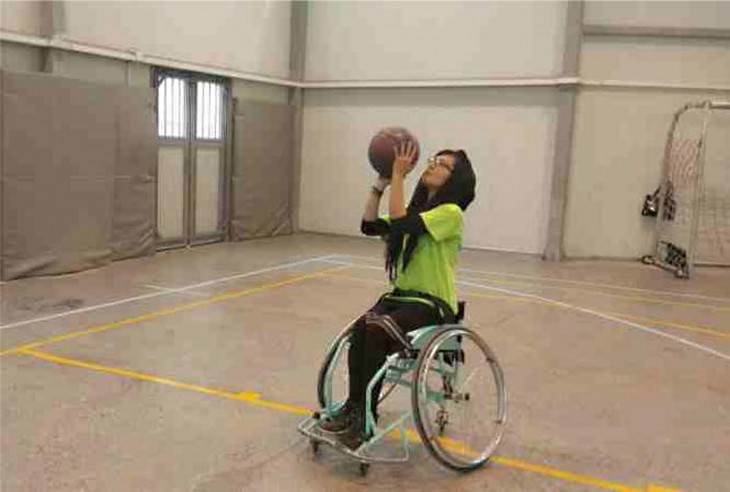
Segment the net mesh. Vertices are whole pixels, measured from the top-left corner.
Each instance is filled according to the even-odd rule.
[[[699,216],[697,238],[696,263],[701,264],[707,264],[730,265],[730,110],[714,110],[710,113],[707,127],[702,178],[699,184],[699,194],[698,212]]]
[[[661,262],[678,270],[688,271],[692,264],[715,264],[730,265],[730,144],[727,137],[730,133],[730,112],[705,108],[694,108],[680,114],[670,134],[665,151],[664,172],[660,196],[656,257]]]

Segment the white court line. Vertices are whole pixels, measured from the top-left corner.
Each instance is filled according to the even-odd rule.
[[[523,292],[489,286],[467,281],[458,281],[461,285],[509,294],[520,297],[536,299],[551,304],[592,315],[622,324],[663,337],[688,346],[711,354],[726,360],[730,361],[730,354],[723,353],[701,344],[652,328],[603,313],[586,308],[539,296]]]
[[[384,267],[377,267],[377,266],[361,264],[329,259],[323,259],[322,262],[327,263],[345,265],[351,266],[364,269],[376,270],[381,271],[385,271]],[[338,255],[341,256],[346,256],[344,255]],[[336,254],[332,256],[337,256]]]
[[[186,290],[181,289],[177,289],[167,288],[150,284],[144,284],[143,287],[148,288],[155,290],[172,294],[180,294],[186,296],[200,298],[206,298],[209,297],[205,294],[194,292],[190,292]]]
[[[0,330],[11,328],[58,318],[71,315],[118,305],[133,302],[140,300],[156,297],[163,295],[170,295],[166,292],[155,292],[152,293],[124,299],[104,304],[95,305],[46,316],[21,321],[2,325],[0,325]]]
[[[325,261],[335,255],[326,255],[299,261],[281,264],[253,271],[199,283],[180,288],[165,288],[166,290],[97,305],[95,305],[37,318],[25,320],[4,325],[0,325],[0,330],[6,329],[49,320],[86,312],[115,306],[150,298],[178,293],[188,290],[217,283],[248,277],[301,265],[313,262]]]
[[[681,293],[668,291],[647,289],[631,287],[595,282],[587,282],[544,276],[537,276],[494,271],[488,271],[463,268],[458,268],[459,272],[484,274],[487,275],[498,275],[508,277],[542,280],[570,283],[577,285],[593,285],[599,287],[632,291],[661,294],[682,297],[693,298],[726,302],[730,302],[730,298],[708,296],[699,294]],[[371,260],[372,261],[383,261],[373,257],[353,255],[336,254],[331,256],[340,257],[347,257]]]
[[[707,346],[690,341],[681,337],[616,317],[586,308],[539,296],[523,292],[489,286],[467,281],[458,281],[457,283],[468,286],[510,294],[515,296],[536,299],[551,304],[578,311],[622,324],[666,338],[730,361],[730,355],[715,350]],[[351,263],[351,266],[360,268],[381,270],[374,266]],[[325,262],[335,262],[332,260],[322,260]]]

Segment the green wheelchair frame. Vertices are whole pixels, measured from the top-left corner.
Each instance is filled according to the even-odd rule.
[[[365,414],[365,433],[371,437],[354,450],[347,448],[338,441],[336,437],[321,430],[319,424],[321,420],[337,415],[345,401],[335,401],[332,394],[332,376],[338,361],[349,346],[349,339],[354,323],[342,331],[329,347],[319,373],[317,390],[320,409],[300,424],[298,430],[309,439],[312,450],[316,455],[322,442],[360,462],[360,472],[364,476],[373,462],[386,463],[403,463],[410,459],[406,422],[412,418],[421,440],[431,455],[444,466],[462,472],[471,471],[484,465],[500,442],[506,422],[506,393],[503,373],[493,352],[479,335],[461,324],[428,326],[407,333],[411,348],[389,355],[385,362],[369,382],[366,393]],[[436,424],[442,434],[449,418],[442,415],[446,401],[469,401],[469,393],[454,394],[452,385],[446,382],[458,380],[460,362],[463,362],[464,353],[461,348],[464,337],[471,339],[482,352],[493,376],[495,387],[496,418],[494,422],[494,431],[482,449],[467,452],[463,459],[455,457],[444,448],[440,438],[430,436],[420,404],[422,392],[430,402],[438,404],[440,409]],[[371,398],[372,390],[383,377],[383,387],[390,386],[379,399],[380,403],[398,386],[411,388],[411,411],[405,411],[383,428],[379,428],[372,412]],[[398,458],[378,457],[370,453],[374,446],[395,429],[399,429],[399,439],[402,452]],[[443,386],[441,391],[430,391],[426,383],[426,376],[434,371],[442,378]],[[413,372],[412,382],[407,376]]]

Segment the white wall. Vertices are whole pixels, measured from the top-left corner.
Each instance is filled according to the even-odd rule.
[[[558,93],[554,88],[481,88],[387,89],[309,89],[305,94],[302,144],[301,197],[299,225],[304,230],[358,235],[363,204],[375,175],[367,161],[367,147],[373,134],[382,126],[403,125],[420,138],[424,157],[443,148],[464,148],[473,160],[479,179],[477,198],[468,211],[465,245],[540,254],[545,242]],[[562,65],[566,2],[377,2],[316,2],[310,3],[305,73],[307,81],[421,80],[559,76]],[[416,179],[411,177],[409,195]]]
[[[18,44],[14,43],[0,42],[0,67],[11,70],[24,71],[42,71],[44,63],[43,49],[39,47]]]
[[[3,30],[30,35],[40,35],[42,31],[41,14],[41,2],[37,0],[17,1],[3,0],[0,4],[0,26]]]
[[[615,80],[710,86],[730,86],[730,39],[660,38],[646,38],[619,36],[587,36],[583,45],[581,56],[581,76],[590,80]]]
[[[268,84],[247,81],[238,79],[232,80],[232,96],[242,101],[256,101],[277,104],[287,104],[289,100],[289,96],[290,88]]]
[[[665,141],[673,113],[687,102],[708,99],[730,100],[730,90],[698,90],[691,87],[730,87],[730,41],[726,39],[702,39],[694,37],[598,36],[585,36],[581,53],[581,77],[590,80],[615,80],[635,82],[683,85],[687,89],[592,88],[581,90],[578,97],[574,136],[572,169],[569,183],[563,246],[567,256],[636,258],[651,251],[654,221],[640,216],[643,196],[654,191],[659,182]],[[617,26],[691,28],[730,28],[730,2],[588,2],[585,23]],[[711,160],[730,152],[717,145],[727,146],[730,139],[721,140],[713,136]],[[727,123],[715,128],[712,133],[727,131]]]
[[[533,253],[540,253],[544,245],[557,94],[551,89],[474,89],[367,90],[328,90],[307,92],[305,100],[301,191],[300,228],[307,230],[353,235],[358,235],[364,200],[376,175],[367,162],[367,146],[372,135],[381,127],[395,124],[406,126],[419,138],[422,148],[421,171],[425,156],[443,148],[463,148],[468,152],[478,175],[477,198],[468,211],[465,245],[470,246]],[[409,181],[409,195],[415,183],[413,175]]]
[[[446,89],[306,90],[303,127],[300,225],[303,229],[357,235],[363,198],[374,175],[367,164],[366,148],[371,135],[381,126],[397,124],[409,127],[420,137],[426,154],[444,147],[464,147],[472,157],[480,177],[479,195],[468,214],[467,245],[539,253],[544,245],[558,91],[547,88],[499,89]],[[559,76],[563,54],[566,2],[474,2],[453,0],[436,2],[315,1],[309,4],[305,72],[307,81],[417,80]],[[730,91],[593,88],[579,90],[563,246],[569,256],[635,257],[646,252],[651,239],[651,223],[637,214],[644,194],[651,192],[658,182],[664,139],[671,114],[683,103],[708,97],[730,99]],[[94,2],[65,2],[66,37],[73,40],[276,77],[289,77],[291,1],[190,2],[134,1]],[[589,80],[611,80],[726,87],[730,84],[730,44],[727,39],[674,38],[592,35],[583,38],[580,77]],[[602,26],[730,29],[730,2],[592,2],[585,4],[585,24]],[[57,66],[67,76],[119,83],[127,77],[126,63],[73,53],[63,53]],[[2,1],[1,29],[42,36],[41,1]],[[3,68],[41,70],[43,50],[2,42]],[[285,103],[290,96],[287,88],[235,81],[232,87],[235,97]],[[147,67],[134,65],[132,84],[147,84]]]
[[[381,1],[355,2],[311,2],[308,23],[306,79],[312,81],[333,80],[430,79],[547,76],[560,71],[566,5],[562,2],[467,2],[455,1],[415,2]]]
[[[687,102],[723,97],[717,93],[618,89],[606,90],[591,89],[581,92],[576,113],[572,171],[570,176],[564,240],[565,253],[570,257],[598,257],[637,258],[651,252],[654,224],[654,220],[640,215],[644,195],[652,193],[660,181],[664,146],[673,113]],[[717,137],[720,131],[728,132],[728,127],[726,118],[724,124],[715,126],[709,142],[713,169],[718,169],[718,160],[725,156],[725,166],[730,169],[728,138],[724,142]],[[725,209],[723,218],[730,234],[730,217]]]
[[[730,28],[730,2],[724,1],[598,1],[590,0],[586,2],[584,13],[585,24],[593,24],[615,26],[667,27],[696,28]]]
[[[66,38],[107,47],[138,50],[146,54],[277,77],[289,77],[289,61],[290,1],[270,1],[216,2],[191,1],[175,2],[153,1],[65,2]]]

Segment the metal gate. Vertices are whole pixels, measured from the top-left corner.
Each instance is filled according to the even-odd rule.
[[[157,231],[158,249],[163,249],[221,241],[226,237],[227,211],[226,207],[227,159],[227,112],[230,96],[229,86],[226,80],[187,72],[164,70],[155,70],[154,81],[157,92],[157,116],[159,147],[158,158]]]

